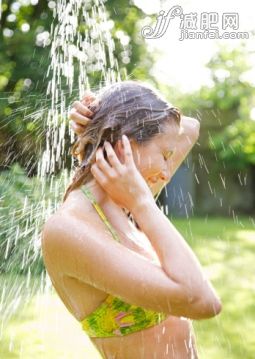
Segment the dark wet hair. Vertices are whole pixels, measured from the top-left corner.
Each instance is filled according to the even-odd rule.
[[[97,149],[103,145],[106,139],[113,147],[119,139],[120,141],[123,133],[130,139],[134,140],[139,144],[145,144],[152,140],[155,135],[164,132],[164,126],[169,121],[174,121],[180,126],[181,115],[181,111],[167,102],[158,91],[151,86],[143,82],[127,80],[115,83],[100,90],[96,102],[88,106],[94,113],[93,117],[87,126],[85,132],[78,137],[71,150],[71,154],[78,159],[79,165],[75,172],[74,176],[71,183],[66,190],[63,200],[65,200],[71,191],[90,181],[94,178],[90,170],[93,163],[95,162]]]

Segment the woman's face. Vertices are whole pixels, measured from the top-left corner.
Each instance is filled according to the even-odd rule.
[[[173,164],[171,160],[171,157],[176,150],[180,136],[180,126],[173,121],[169,121],[164,127],[164,133],[157,134],[151,141],[146,144],[139,144],[130,138],[130,142],[133,152],[133,156],[136,166],[150,187],[153,195],[157,194],[170,180],[173,174]],[[121,146],[116,146],[115,151],[121,160],[124,158]]]

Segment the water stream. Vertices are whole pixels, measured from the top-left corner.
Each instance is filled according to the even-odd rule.
[[[7,197],[2,202],[9,207],[9,216],[2,219],[2,230],[1,234],[5,239],[2,243],[5,249],[4,260],[9,262],[8,278],[1,278],[0,309],[0,338],[9,319],[16,313],[19,306],[28,302],[38,291],[42,293],[50,290],[51,284],[48,276],[43,270],[40,281],[35,281],[33,286],[30,281],[33,265],[41,256],[41,229],[43,224],[51,214],[55,212],[60,204],[64,191],[71,179],[74,169],[73,157],[71,160],[71,170],[66,169],[66,159],[69,155],[65,140],[69,135],[70,143],[74,142],[74,132],[69,128],[68,112],[72,103],[71,99],[78,99],[82,97],[86,89],[91,89],[95,92],[104,86],[126,78],[125,72],[121,75],[118,68],[118,62],[115,56],[115,48],[111,33],[113,22],[109,18],[102,0],[57,0],[54,10],[50,36],[43,41],[51,41],[50,50],[50,63],[47,73],[48,86],[43,100],[36,110],[24,116],[24,121],[29,120],[36,124],[37,121],[44,121],[44,132],[40,133],[38,139],[44,145],[40,145],[40,158],[37,164],[37,175],[34,181],[34,188],[32,193],[29,192],[24,201],[16,201],[13,207]],[[91,73],[100,80],[92,87],[88,78]],[[24,269],[24,277],[14,274],[16,265]],[[16,261],[20,258],[19,250],[23,251],[22,263]],[[1,186],[13,180],[7,176]],[[17,168],[17,177],[19,174],[19,168]],[[24,104],[24,109],[29,107]]]

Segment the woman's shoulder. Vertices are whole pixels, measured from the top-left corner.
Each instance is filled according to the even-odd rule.
[[[72,231],[74,237],[69,239],[74,244],[73,251],[75,248],[75,243],[79,242],[74,241],[75,233],[74,229],[78,226],[84,225],[89,227],[89,225],[91,218],[84,204],[80,203],[80,201],[76,199],[74,203],[74,199],[65,201],[66,203],[62,204],[54,213],[50,215],[43,225],[41,233],[41,241],[42,253],[48,269],[51,266],[52,258],[54,259],[54,263],[56,263],[56,258],[60,259],[65,257],[66,250],[68,247],[67,233],[69,233],[71,228],[73,228]],[[59,255],[61,249],[63,255]]]
[[[75,220],[76,219],[81,219],[86,220],[86,215],[88,218],[89,212],[88,207],[86,202],[82,201],[82,196],[78,194],[78,190],[75,190],[70,193],[65,202],[61,203],[55,212],[50,215],[45,222],[42,228],[43,237],[48,240],[52,233],[56,227],[61,228],[62,225],[63,229],[66,221],[71,219]]]
[[[60,205],[56,211],[53,216],[56,218],[60,219],[62,217],[64,221],[66,217],[73,217],[78,219],[89,220],[91,215],[93,214],[93,210],[92,205],[89,200],[85,197],[81,190],[81,189],[78,188],[70,192],[68,196],[65,201],[61,204]]]

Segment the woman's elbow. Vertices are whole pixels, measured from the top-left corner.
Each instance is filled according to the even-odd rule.
[[[202,298],[196,303],[195,308],[195,314],[196,318],[194,317],[193,319],[206,319],[214,317],[219,314],[222,310],[222,304],[221,300],[217,297],[212,298],[214,299],[207,300],[204,298]]]

